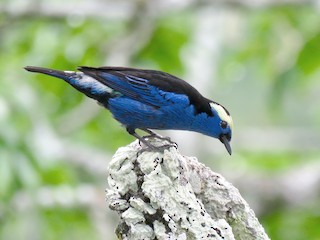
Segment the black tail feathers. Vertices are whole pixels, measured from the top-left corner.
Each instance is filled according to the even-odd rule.
[[[30,66],[26,66],[24,69],[30,72],[40,73],[56,77],[66,80],[68,80],[68,79],[76,74],[75,72],[71,72],[51,69],[47,68],[38,67]]]
[[[51,69],[31,66],[28,66],[24,69],[30,72],[40,73],[48,75],[62,79],[78,90],[83,93],[89,97],[94,99],[98,101],[102,105],[105,107],[108,107],[108,102],[109,98],[113,96],[112,93],[112,89],[108,88],[104,85],[92,77],[88,76],[81,72],[65,71]]]

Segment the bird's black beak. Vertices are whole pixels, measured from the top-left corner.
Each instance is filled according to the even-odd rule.
[[[219,139],[221,139],[219,140],[223,143],[227,150],[230,155],[232,154],[232,150],[228,139],[227,136],[228,135],[222,134],[221,134]]]

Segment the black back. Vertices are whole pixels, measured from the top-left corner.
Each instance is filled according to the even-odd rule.
[[[101,67],[97,68],[87,67],[79,67],[78,69],[86,74],[94,77],[95,73],[104,72],[117,76],[122,79],[126,79],[125,76],[132,76],[148,80],[149,84],[155,86],[164,91],[171,92],[188,96],[190,103],[194,105],[196,110],[196,114],[204,112],[211,116],[213,115],[211,108],[209,104],[211,101],[200,94],[195,88],[185,81],[170,74],[161,71],[140,69],[121,67]]]

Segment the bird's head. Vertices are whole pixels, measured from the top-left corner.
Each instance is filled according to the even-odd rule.
[[[225,146],[230,156],[232,152],[231,148],[230,143],[232,136],[233,125],[233,121],[228,111],[221,105],[217,103],[211,101],[210,106],[212,111],[214,116],[215,116],[215,125],[217,125],[215,131],[216,136]]]

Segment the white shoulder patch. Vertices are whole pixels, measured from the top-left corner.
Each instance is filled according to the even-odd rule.
[[[64,73],[68,74],[77,73],[75,71],[64,71]]]
[[[81,72],[72,72],[71,70],[71,73],[75,73],[76,74],[75,78],[82,84],[80,85],[86,86],[90,86],[97,90],[105,91],[108,93],[114,93],[114,90],[107,86],[101,83],[97,80],[92,77],[85,74]],[[69,71],[65,71],[66,73]]]
[[[224,108],[220,105],[213,102],[210,103],[211,108],[215,109],[220,118],[221,119],[227,122],[231,129],[232,131],[233,127],[233,121],[231,116],[229,115],[228,114]]]

